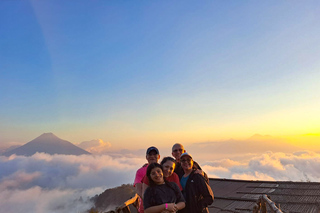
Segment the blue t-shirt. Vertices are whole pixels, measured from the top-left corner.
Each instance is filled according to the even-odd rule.
[[[180,181],[181,187],[182,185],[183,190],[185,190],[185,188],[187,181],[189,177],[189,175],[186,177],[182,176]]]

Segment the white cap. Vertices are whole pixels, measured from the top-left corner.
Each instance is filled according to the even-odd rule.
[[[191,155],[186,152],[184,153],[180,156],[180,160],[183,156],[188,156],[192,159],[193,159]]]

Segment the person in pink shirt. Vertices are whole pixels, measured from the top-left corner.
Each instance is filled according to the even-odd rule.
[[[137,170],[133,186],[135,187],[136,191],[136,193],[140,196],[139,209],[138,208],[139,213],[143,213],[144,212],[143,208],[142,193],[142,184],[143,179],[146,175],[147,168],[149,164],[153,163],[157,163],[160,158],[159,150],[156,147],[152,146],[153,147],[149,147],[146,152],[146,158],[148,162],[149,163],[144,164],[141,168]]]

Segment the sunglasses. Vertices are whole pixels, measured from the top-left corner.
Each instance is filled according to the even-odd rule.
[[[172,151],[175,152],[179,152],[177,151],[181,152],[184,150],[182,149],[176,149]]]
[[[186,162],[190,163],[192,160],[193,159],[185,159],[181,160],[182,163]]]

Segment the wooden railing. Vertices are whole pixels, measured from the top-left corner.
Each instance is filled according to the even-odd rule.
[[[276,205],[273,201],[269,199],[267,195],[262,195],[258,200],[253,209],[253,213],[265,213],[269,212],[274,213],[283,213],[280,209],[280,208],[276,206]],[[130,199],[126,201],[120,206],[115,209],[116,210],[105,212],[106,213],[131,213],[129,205],[135,206],[136,210],[139,204],[139,198],[138,194],[134,194],[136,195]],[[209,208],[217,208],[219,207],[209,206]],[[234,212],[238,212],[236,211],[229,210],[227,211]]]
[[[131,213],[130,208],[129,206],[131,205],[135,207],[136,208],[138,207],[139,203],[139,198],[138,194],[135,194],[135,196],[128,200],[124,202],[121,206],[117,207],[114,211],[109,211],[105,213]]]
[[[259,199],[255,205],[255,207],[253,209],[253,213],[267,213],[267,210],[267,209],[271,210],[269,211],[268,212],[275,213],[283,213],[280,209],[280,208],[276,206],[274,202],[270,199],[269,199],[267,195],[261,195]]]

